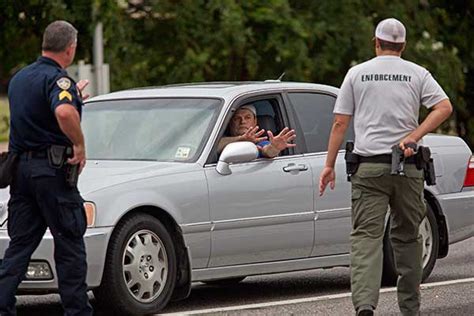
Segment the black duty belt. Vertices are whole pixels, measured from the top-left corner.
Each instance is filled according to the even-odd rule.
[[[359,154],[359,163],[382,163],[391,164],[392,160],[392,155],[388,154],[382,154],[380,155],[376,155],[367,157],[361,156]],[[415,164],[415,156],[412,156],[405,159],[405,163],[408,164]]]
[[[40,151],[31,151],[23,152],[21,155],[21,157],[28,160],[29,159],[43,159],[48,158],[48,155],[47,150],[42,150]]]

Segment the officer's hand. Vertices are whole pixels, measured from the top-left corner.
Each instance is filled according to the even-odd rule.
[[[407,144],[417,144],[417,140],[411,136],[409,135],[401,141],[399,145],[400,149],[404,151],[404,155],[406,158],[414,155],[415,153],[415,151],[411,148],[407,147]]]
[[[89,83],[89,81],[85,79],[81,80],[76,84],[77,89],[79,90],[82,97],[82,100],[85,100],[89,98],[91,96],[88,94],[83,94],[83,90],[86,88]]]
[[[79,174],[81,173],[86,163],[86,159],[85,150],[84,146],[73,145],[74,156],[73,157],[68,159],[67,163],[73,165],[79,164]]]
[[[323,195],[328,183],[330,184],[331,191],[332,190],[334,190],[335,186],[335,173],[334,168],[326,166],[321,173],[319,183],[319,192],[321,197]]]

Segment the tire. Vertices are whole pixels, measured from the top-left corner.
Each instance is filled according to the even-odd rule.
[[[208,285],[223,286],[229,286],[234,285],[240,282],[246,278],[245,276],[241,277],[237,277],[220,279],[203,281],[201,282]]]
[[[422,282],[428,278],[432,271],[438,258],[439,244],[439,232],[436,218],[432,209],[426,201],[427,215],[420,225],[420,233],[423,238],[423,269]],[[395,264],[392,245],[389,238],[390,222],[388,222],[384,238],[383,255],[383,264],[382,285],[387,286],[396,286],[398,275],[395,268]]]
[[[146,214],[135,214],[123,220],[116,226],[109,243],[101,286],[93,291],[98,304],[108,310],[112,309],[116,314],[125,315],[139,315],[156,313],[165,307],[171,298],[176,282],[176,254],[172,239],[166,228],[158,219]]]

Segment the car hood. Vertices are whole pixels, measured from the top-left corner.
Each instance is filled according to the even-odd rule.
[[[187,172],[201,169],[196,163],[185,163],[138,161],[107,161],[103,160],[97,161],[93,161],[89,160],[79,178],[78,186],[82,196],[83,195],[112,186],[140,179],[170,174]],[[5,228],[5,224],[7,217],[7,203],[10,197],[9,191],[9,187],[4,189],[0,189],[0,225],[1,229]]]
[[[81,194],[89,193],[111,186],[140,179],[170,174],[187,172],[200,169],[195,163],[177,163],[138,161],[108,161],[102,160],[100,161],[88,161],[85,168],[79,177],[78,187]],[[6,204],[10,197],[9,188],[0,189],[0,211],[2,207],[2,203]]]
[[[78,188],[81,194],[85,194],[106,188],[106,187],[140,179],[158,176],[167,174],[180,173],[196,169],[195,164],[185,163],[139,161],[113,161],[100,160],[96,161],[88,161],[85,168],[79,178]]]

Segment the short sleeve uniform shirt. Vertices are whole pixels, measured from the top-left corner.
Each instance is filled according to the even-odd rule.
[[[58,106],[65,104],[69,104],[75,107],[81,116],[82,110],[82,99],[74,81],[68,76],[66,71],[52,59],[45,57],[40,57],[36,62],[20,70],[10,81],[8,93],[10,108],[10,127],[9,150],[19,153],[27,151],[40,151],[53,144],[71,146],[71,142],[60,128],[55,115],[55,111]]]
[[[443,100],[448,98],[445,92],[426,69],[413,63],[396,56],[379,56],[351,68],[345,77],[335,104],[334,113],[352,115],[354,120],[355,144],[354,152],[363,156],[369,156],[390,153],[393,145],[397,144],[405,137],[418,127],[419,110],[421,105],[429,108]]]

